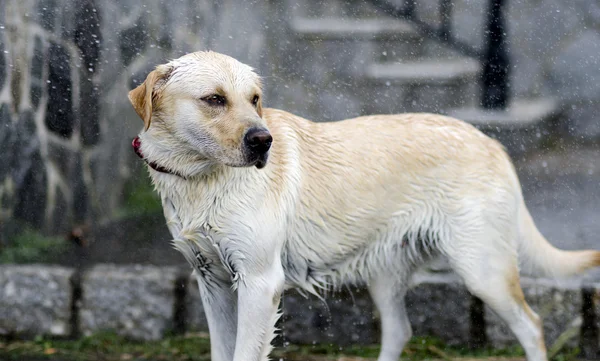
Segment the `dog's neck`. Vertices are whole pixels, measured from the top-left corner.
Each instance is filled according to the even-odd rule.
[[[174,148],[170,146],[169,138],[170,134],[167,132],[163,135],[162,140],[147,132],[135,138],[132,142],[133,151],[154,171],[150,173],[163,175],[166,177],[176,177],[187,180],[208,174],[214,171],[216,163],[208,159],[202,157],[197,153],[184,148]],[[153,144],[149,148],[148,144]]]
[[[178,176],[185,179],[185,177],[177,172],[169,169],[165,167],[161,166],[154,162],[149,162],[144,156],[141,151],[141,143],[140,138],[136,136],[132,142],[132,146],[136,155],[146,162],[146,164],[156,171],[162,173]]]

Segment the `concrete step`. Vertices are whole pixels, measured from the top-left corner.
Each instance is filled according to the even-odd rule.
[[[374,63],[369,65],[366,69],[366,77],[375,82],[379,82],[399,84],[446,84],[476,80],[480,73],[481,67],[477,60],[462,57],[454,59],[424,59],[412,62],[402,62]]]
[[[392,38],[396,40],[403,38],[420,38],[419,33],[407,22],[397,19],[392,18],[388,19],[357,19],[338,17],[321,17],[317,18],[301,17],[297,17],[291,20],[290,27],[300,38],[320,40],[335,39],[366,40]]]
[[[364,92],[373,96],[373,101],[365,105],[365,111],[369,113],[431,112],[439,113],[471,102],[473,97],[476,93],[477,80],[480,72],[480,65],[476,60],[465,58],[458,58],[454,59],[422,59],[418,61],[404,62],[372,63],[366,67],[364,75],[365,81]]]
[[[340,0],[314,1],[297,1],[287,0],[289,4],[288,7],[296,15],[302,16],[317,17],[342,16],[350,18],[370,18],[387,16],[384,12],[376,7],[372,6],[369,2],[361,0]]]
[[[418,58],[422,53],[422,38],[416,30],[408,23],[397,19],[357,19],[342,17],[325,17],[313,18],[297,16],[291,19],[288,30],[297,38],[297,49],[301,50],[292,56],[296,58],[310,58],[308,68],[303,71],[308,74],[315,73],[311,69],[316,62],[323,63],[335,73],[336,77],[355,77],[363,73],[366,65],[373,62],[396,60],[400,59],[407,60]],[[315,75],[321,79],[322,75]]]
[[[519,99],[512,101],[507,110],[487,110],[480,107],[469,107],[453,109],[446,113],[451,116],[471,123],[487,134],[499,140],[507,149],[512,156],[520,156],[539,147],[542,142],[550,133],[550,128],[561,113],[559,104],[553,98],[539,98],[537,99]]]

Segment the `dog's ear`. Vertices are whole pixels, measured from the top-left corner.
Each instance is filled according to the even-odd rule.
[[[157,69],[150,72],[143,83],[128,93],[128,97],[136,112],[144,122],[144,130],[147,131],[151,123],[153,108],[157,99],[154,92],[155,85],[160,81],[166,79],[168,72],[159,66]]]

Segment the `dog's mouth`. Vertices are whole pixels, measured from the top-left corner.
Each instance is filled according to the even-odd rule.
[[[250,161],[250,166],[254,166],[258,169],[261,169],[265,167],[267,163],[268,157],[268,152],[266,152],[256,156],[256,159],[251,162]]]
[[[158,172],[163,173],[169,174],[176,175],[180,177],[185,178],[180,174],[165,167],[159,165],[155,162],[149,162],[144,156],[141,150],[141,142],[140,138],[136,136],[132,141],[132,146],[135,153],[143,160],[153,169]]]

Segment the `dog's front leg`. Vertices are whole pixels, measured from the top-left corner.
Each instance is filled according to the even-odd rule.
[[[229,283],[220,281],[214,282],[208,282],[204,277],[195,272],[195,274],[200,290],[203,305],[209,328],[211,349],[211,361],[232,361],[234,355],[237,325],[237,296]]]
[[[272,348],[271,344],[275,331],[275,324],[279,316],[278,309],[284,284],[284,274],[279,257],[276,257],[270,267],[262,272],[246,275],[238,285],[238,325],[234,361],[266,361]]]

